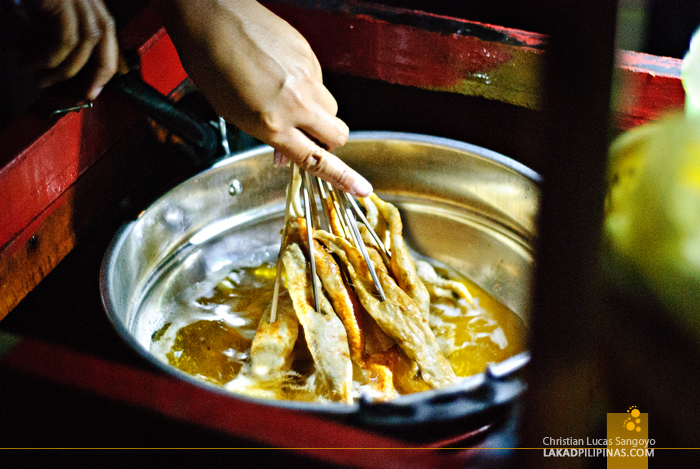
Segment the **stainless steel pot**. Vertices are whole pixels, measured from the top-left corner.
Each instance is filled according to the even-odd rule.
[[[273,259],[278,253],[288,172],[272,167],[272,148],[263,146],[225,159],[169,191],[132,222],[123,227],[106,254],[101,273],[101,289],[104,306],[118,333],[147,359],[172,375],[219,393],[227,391],[173,368],[150,352],[151,335],[177,314],[179,304],[192,297],[205,285],[224,277],[234,267]],[[468,277],[527,321],[533,263],[533,243],[536,214],[539,202],[538,175],[524,166],[497,153],[452,140],[421,135],[387,132],[354,132],[345,146],[337,150],[338,155],[371,181],[380,196],[398,206],[403,216],[405,241],[414,251],[439,261]],[[251,400],[268,405],[304,410],[359,425],[416,439],[425,439],[427,428],[432,439],[440,435],[439,429],[466,433],[482,427],[512,405],[525,387],[521,372],[529,357],[527,352],[515,356],[453,386],[400,397],[383,404],[362,400],[354,405],[263,400],[231,393],[231,399]]]

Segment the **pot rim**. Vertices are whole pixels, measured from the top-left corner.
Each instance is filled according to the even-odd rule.
[[[470,417],[462,412],[457,415],[452,415],[455,406],[463,406],[473,393],[488,401],[488,409],[510,405],[525,389],[525,385],[518,376],[530,360],[530,351],[524,351],[496,364],[488,365],[485,371],[465,378],[449,386],[396,397],[386,402],[376,402],[362,397],[352,404],[332,402],[309,402],[261,398],[233,392],[222,386],[204,381],[159,360],[138,341],[116,313],[117,308],[111,292],[110,281],[116,268],[116,258],[124,242],[139,218],[120,226],[105,253],[100,270],[100,292],[103,306],[112,326],[121,338],[151,364],[170,375],[194,385],[228,397],[266,406],[331,415],[348,415],[357,414],[361,420],[376,426],[402,426],[417,421],[428,422]],[[352,131],[347,141],[370,140],[394,140],[421,143],[465,151],[497,163],[515,172],[536,184],[541,184],[542,178],[538,173],[518,162],[499,153],[474,145],[446,138],[421,134],[387,131]],[[217,168],[271,151],[271,146],[262,145],[226,157],[192,177],[200,177]],[[383,412],[385,408],[404,409],[405,418],[386,419]],[[155,204],[169,196],[169,190],[150,205]],[[475,412],[487,410],[478,405]],[[431,412],[422,411],[427,404]]]

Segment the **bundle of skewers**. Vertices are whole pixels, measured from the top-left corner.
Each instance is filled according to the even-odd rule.
[[[273,298],[258,327],[250,352],[250,373],[259,379],[266,379],[290,369],[294,347],[301,329],[316,368],[316,382],[322,394],[335,401],[353,402],[353,378],[364,386],[372,397],[379,400],[391,399],[396,394],[446,386],[458,380],[429,326],[431,296],[445,291],[471,302],[471,296],[463,284],[440,277],[428,263],[413,260],[402,238],[403,227],[398,208],[374,195],[358,201],[293,165],[288,187],[284,223]]]

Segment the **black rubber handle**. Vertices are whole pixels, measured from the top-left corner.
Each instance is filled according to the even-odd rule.
[[[142,80],[137,71],[132,71],[114,79],[115,86],[131,99],[154,120],[195,148],[204,161],[210,161],[220,155],[220,138],[216,131],[207,123],[202,123],[176,107],[172,101]]]
[[[399,436],[414,441],[432,441],[451,435],[458,429],[463,433],[467,430],[475,430],[500,418],[517,403],[518,398],[526,389],[525,379],[523,369],[529,361],[529,353],[521,353],[498,364],[489,366],[485,372],[463,380],[458,384],[444,389],[422,392],[383,402],[376,402],[361,396],[357,417],[360,423],[368,425],[377,431]]]

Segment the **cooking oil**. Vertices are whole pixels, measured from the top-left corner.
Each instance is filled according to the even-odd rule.
[[[171,365],[207,381],[224,386],[233,391],[259,397],[308,401],[323,401],[328,398],[315,385],[315,368],[301,331],[295,347],[291,369],[270,381],[262,382],[253,380],[243,371],[258,322],[272,298],[276,269],[274,264],[268,262],[258,266],[233,269],[227,277],[191,302],[192,314],[185,320],[166,324],[152,335],[152,351],[163,358]],[[440,273],[464,284],[474,297],[473,304],[455,296],[432,297],[429,323],[444,354],[458,377],[467,377],[485,370],[488,365],[496,363],[525,350],[527,327],[521,318],[472,282],[456,273],[440,269]],[[403,383],[396,388],[407,393],[428,389],[424,386],[407,386]],[[411,366],[404,357],[397,364],[397,371]],[[363,384],[355,381],[353,395],[358,397]]]

